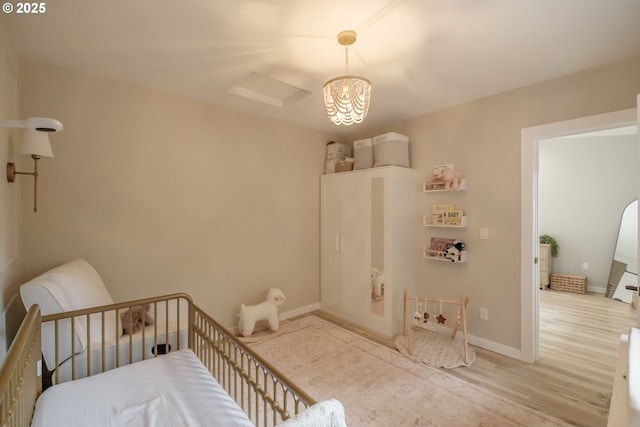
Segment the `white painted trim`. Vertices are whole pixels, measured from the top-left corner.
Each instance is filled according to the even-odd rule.
[[[313,304],[301,307],[281,313],[279,317],[281,321],[287,319],[294,317],[306,314],[322,308],[321,303],[315,303]]]
[[[479,337],[467,333],[467,339],[468,343],[506,356],[521,360],[521,350],[498,343]],[[431,332],[444,334],[450,336],[453,330],[452,328],[439,324],[434,325],[430,324],[418,323],[416,326]],[[458,330],[456,337],[462,339],[463,337],[462,332]]]
[[[479,337],[472,335],[468,335],[468,343],[512,358],[520,360],[523,360],[521,350],[502,344],[498,343]]]
[[[589,293],[590,292],[601,294],[604,295],[606,292],[606,287],[590,287],[588,285],[587,289]]]
[[[637,108],[607,113],[558,122],[527,128],[521,129],[521,347],[519,359],[529,363],[535,362],[538,357],[538,321],[539,291],[538,272],[534,259],[538,257],[537,226],[537,165],[538,157],[537,153],[539,140],[604,129],[633,125],[638,123],[638,113]]]
[[[467,335],[468,343],[515,359],[522,360],[522,353],[519,349],[495,342],[469,334]],[[321,304],[319,303],[310,305],[280,314],[280,319],[282,320],[311,312],[321,308]],[[437,333],[442,333],[446,335],[450,335],[452,331],[451,327],[440,325],[430,325],[426,326],[418,323],[418,327]],[[458,331],[457,336],[462,340],[462,332]],[[338,313],[338,317],[342,317]]]
[[[535,362],[538,352],[538,339],[537,335],[538,329],[538,294],[537,289],[532,289],[532,283],[539,283],[539,272],[534,261],[539,255],[539,245],[534,244],[538,240],[534,237],[538,235],[536,215],[537,209],[537,175],[538,145],[535,137],[536,133],[530,128],[521,130],[521,278],[521,342],[520,355],[523,361],[530,363]]]

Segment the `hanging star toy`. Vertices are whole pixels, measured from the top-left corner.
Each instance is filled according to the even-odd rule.
[[[436,317],[438,325],[439,324],[445,324],[446,318],[441,314],[440,314]]]

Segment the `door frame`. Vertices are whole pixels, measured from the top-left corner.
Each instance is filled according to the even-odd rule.
[[[546,124],[522,129],[521,134],[521,344],[520,359],[529,363],[534,363],[538,358],[539,322],[539,274],[537,266],[537,261],[539,254],[538,237],[538,215],[537,211],[538,193],[538,142],[543,139],[565,136],[573,134],[633,125],[638,123],[638,113],[637,108],[623,110]]]

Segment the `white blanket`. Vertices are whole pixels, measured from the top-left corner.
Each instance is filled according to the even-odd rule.
[[[56,385],[46,390],[37,401],[32,426],[70,427],[77,426],[253,426],[242,410],[217,382],[191,350],[180,350],[155,358],[129,365],[90,377]]]
[[[280,427],[347,427],[344,408],[340,401],[334,399],[330,399],[319,402],[300,413],[294,417],[278,425]]]

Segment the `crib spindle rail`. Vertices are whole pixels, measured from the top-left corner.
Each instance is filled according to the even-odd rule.
[[[272,426],[293,416],[317,402],[314,399],[293,383],[274,367],[202,310],[194,306],[190,306],[190,347],[227,392],[243,409],[255,426]]]
[[[30,425],[36,401],[42,390],[39,372],[39,365],[41,361],[40,347],[41,335],[40,323],[41,319],[39,305],[33,305],[29,310],[16,336],[9,349],[0,378],[0,426],[22,427]]]

